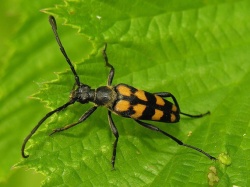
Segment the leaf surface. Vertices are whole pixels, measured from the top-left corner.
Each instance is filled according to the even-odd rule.
[[[248,84],[250,79],[249,68],[250,29],[249,14],[250,3],[246,1],[184,1],[155,2],[147,1],[100,1],[94,0],[90,2],[80,1],[67,1],[65,5],[61,5],[45,11],[65,19],[67,24],[75,28],[79,29],[84,38],[88,37],[92,43],[94,48],[82,62],[77,62],[76,69],[82,82],[95,88],[101,85],[105,85],[109,70],[104,67],[104,63],[101,53],[104,43],[108,43],[107,53],[111,64],[115,67],[116,72],[113,85],[123,82],[151,92],[168,91],[175,95],[183,112],[190,113],[200,113],[210,110],[212,114],[201,119],[190,119],[183,117],[178,124],[152,123],[157,126],[187,143],[198,147],[215,156],[226,151],[232,159],[232,165],[228,167],[213,162],[197,152],[181,146],[160,134],[144,129],[131,120],[114,116],[114,120],[119,131],[120,137],[117,152],[116,170],[112,172],[110,163],[114,138],[109,128],[107,117],[107,111],[103,108],[98,109],[94,114],[83,123],[67,131],[50,136],[46,136],[54,129],[75,122],[91,105],[76,104],[53,116],[31,139],[27,151],[31,156],[20,164],[36,169],[47,176],[44,186],[76,186],[80,185],[93,186],[158,186],[162,184],[176,186],[196,186],[207,185],[208,181],[207,177],[210,165],[215,165],[218,173],[220,186],[247,186],[249,169],[249,98],[250,88]],[[43,84],[41,91],[35,96],[48,103],[49,108],[56,108],[67,102],[74,80],[71,71],[59,74],[58,80]],[[82,51],[91,44],[73,45],[75,50]],[[61,38],[66,50],[70,49],[71,42]],[[58,23],[59,34],[63,36],[63,27]],[[54,46],[52,54],[58,56],[59,50]],[[54,61],[60,65],[64,63],[61,57],[59,61]]]

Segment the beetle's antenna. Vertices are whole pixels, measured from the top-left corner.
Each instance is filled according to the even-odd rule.
[[[70,67],[75,77],[75,79],[76,83],[79,87],[81,83],[80,82],[79,77],[76,72],[73,65],[72,65],[71,61],[67,55],[67,54],[60,40],[59,36],[57,32],[57,27],[55,18],[53,16],[49,16],[49,21],[52,27],[52,29],[54,33],[56,40],[59,46],[61,51]]]
[[[24,153],[26,145],[28,141],[37,130],[43,123],[45,120],[55,113],[60,111],[66,108],[70,105],[75,103],[75,100],[70,100],[70,101],[58,108],[46,114],[38,123],[32,130],[28,136],[24,139],[24,142],[23,142],[21,151],[23,159],[24,158],[28,158],[30,156],[28,155],[27,155]]]

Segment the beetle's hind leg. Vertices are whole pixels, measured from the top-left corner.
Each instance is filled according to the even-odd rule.
[[[174,141],[180,145],[187,147],[188,147],[201,153],[208,157],[209,159],[213,160],[217,160],[216,158],[212,156],[208,153],[199,148],[195,147],[194,146],[183,143],[182,141],[171,135],[155,126],[141,121],[139,120],[135,120],[136,122],[142,126],[147,128],[151,130],[159,132],[166,136],[170,138]]]
[[[205,112],[207,113],[197,114],[198,115],[189,114],[181,112],[180,113],[180,114],[193,118],[201,118],[202,117],[210,114],[210,111]]]
[[[210,114],[210,111],[208,111],[205,113],[195,115],[191,114],[189,114],[181,112],[180,107],[179,109],[179,105],[175,97],[171,93],[167,92],[158,92],[153,94],[160,96],[161,97],[170,97],[174,102],[174,103],[180,112],[180,114],[193,118],[200,118],[202,117]]]

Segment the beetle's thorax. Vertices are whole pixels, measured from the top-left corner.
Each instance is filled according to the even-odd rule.
[[[114,90],[113,87],[109,86],[100,86],[102,87],[98,87],[95,91],[95,96],[93,102],[98,105],[101,106],[106,106],[108,108],[112,108],[113,104],[117,98],[117,94]]]
[[[113,89],[113,87],[107,86],[103,86],[99,87],[96,89],[91,89],[91,87],[87,85],[81,84],[81,85],[71,92],[70,98],[73,100],[74,100],[83,104],[90,102],[92,102],[99,106],[105,106],[109,108],[111,108],[114,102],[117,98],[117,94],[116,93]]]

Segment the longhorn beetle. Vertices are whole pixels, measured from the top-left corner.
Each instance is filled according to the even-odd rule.
[[[180,119],[180,114],[193,118],[200,118],[210,113],[209,111],[203,114],[193,115],[181,112],[176,98],[170,92],[161,92],[151,93],[141,90],[135,88],[126,84],[121,83],[115,86],[111,86],[114,75],[114,67],[109,62],[106,53],[107,45],[106,43],[103,51],[103,55],[106,66],[110,68],[110,70],[107,82],[107,86],[102,86],[96,89],[91,89],[91,87],[85,84],[81,83],[79,78],[60,40],[57,30],[56,20],[53,16],[49,16],[49,20],[57,42],[75,78],[75,84],[71,92],[69,101],[63,105],[45,115],[38,123],[24,140],[21,151],[24,158],[28,158],[30,156],[25,154],[25,147],[28,141],[31,137],[43,123],[48,118],[55,113],[60,111],[77,102],[84,104],[90,102],[94,103],[94,106],[84,113],[77,122],[65,126],[60,128],[54,129],[50,135],[66,130],[79,124],[86,120],[100,106],[105,106],[108,110],[108,119],[111,130],[115,138],[113,146],[113,152],[111,162],[113,169],[115,164],[117,143],[118,143],[119,134],[111,115],[111,112],[120,116],[133,119],[138,124],[151,130],[159,132],[168,137],[180,145],[193,149],[203,154],[213,161],[217,159],[199,148],[184,143],[180,140],[155,126],[140,120],[147,120],[171,123],[177,123]],[[173,100],[174,104],[169,101],[163,98],[170,98]]]

